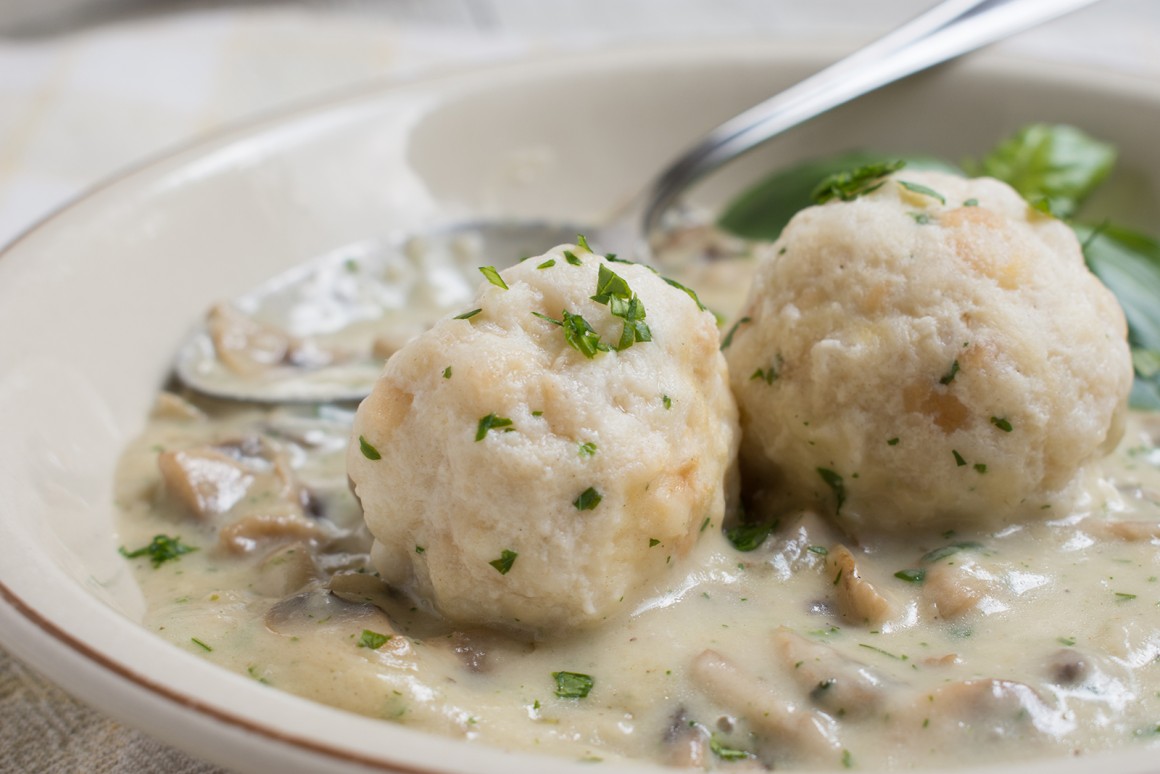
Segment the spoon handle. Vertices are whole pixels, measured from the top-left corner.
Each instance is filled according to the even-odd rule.
[[[657,228],[661,217],[684,190],[703,176],[775,136],[855,98],[910,75],[1088,5],[1097,0],[945,0],[908,23],[792,87],[760,103],[714,129],[658,175],[648,189],[642,222],[645,238]]]

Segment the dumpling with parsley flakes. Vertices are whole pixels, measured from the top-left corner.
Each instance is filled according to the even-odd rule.
[[[737,416],[714,318],[688,290],[644,267],[595,255],[583,244],[562,246],[500,272],[484,266],[485,281],[469,309],[442,321],[392,355],[373,391],[357,410],[347,469],[375,542],[372,557],[383,578],[456,624],[495,626],[540,635],[597,624],[627,611],[644,596],[660,591],[707,528],[719,529],[736,492]]]
[[[998,180],[905,170],[846,180],[831,201],[799,212],[763,257],[740,322],[726,351],[745,436],[742,455],[747,487],[764,488],[790,505],[815,504],[854,527],[894,529],[964,527],[987,529],[1029,518],[1065,514],[1081,488],[1076,483],[1086,465],[1110,451],[1120,437],[1132,375],[1124,315],[1113,296],[1086,268],[1078,241],[1069,226],[1030,205]]]

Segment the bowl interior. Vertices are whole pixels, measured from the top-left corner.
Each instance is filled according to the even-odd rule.
[[[0,523],[0,587],[4,620],[23,622],[0,631],[4,645],[114,714],[234,767],[257,770],[295,749],[350,770],[379,769],[533,771],[544,761],[440,740],[441,758],[431,761],[430,738],[273,693],[176,650],[137,626],[144,604],[119,554],[111,480],[121,447],[141,428],[153,395],[165,381],[176,344],[212,301],[237,293],[278,270],[344,244],[474,215],[533,216],[597,223],[639,190],[663,162],[719,121],[825,64],[828,51],[735,44],[616,52],[496,68],[360,93],[244,127],[158,161],[101,187],[19,239],[0,259]],[[780,163],[855,147],[928,152],[955,159],[982,152],[1001,136],[1030,121],[1069,122],[1119,146],[1121,157],[1115,181],[1095,207],[1130,225],[1146,226],[1160,209],[1160,154],[1152,129],[1160,123],[1160,86],[1138,80],[982,56],[902,83],[783,136],[713,177],[694,192],[696,201],[712,206]],[[1123,768],[1148,764],[1125,753]]]

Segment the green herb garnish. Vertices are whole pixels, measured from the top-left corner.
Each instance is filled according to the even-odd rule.
[[[933,198],[945,205],[946,201],[945,197],[936,191],[924,185],[907,181],[899,180],[898,183],[905,189],[909,191]]]
[[[993,416],[990,419],[991,423],[1004,432],[1011,432],[1014,428],[1008,419],[999,417]]]
[[[369,443],[364,436],[360,435],[358,440],[361,453],[369,460],[376,461],[381,459],[381,454],[376,447]],[[443,377],[448,378],[449,374],[445,371]]]
[[[577,243],[580,248],[590,253],[594,252],[591,248],[584,234],[577,234]]]
[[[746,316],[739,319],[730,329],[723,340],[720,347],[721,351],[728,349],[731,345],[735,334],[739,327],[743,324],[751,322],[751,317]]]
[[[770,523],[746,523],[726,528],[723,533],[737,551],[749,552],[757,549],[770,535],[774,525]]]
[[[956,450],[952,449],[952,453],[957,466],[960,467],[965,466],[967,463],[961,454]]]
[[[928,564],[936,562],[962,551],[970,551],[982,549],[982,544],[972,541],[964,541],[955,543],[932,550],[922,556],[919,561],[924,564]]]
[[[948,371],[939,379],[939,383],[943,385],[948,385],[953,381],[960,369],[959,361],[956,358],[952,363]]]
[[[729,761],[734,761],[746,759],[752,757],[751,753],[742,749],[730,747],[714,734],[710,738],[709,744],[711,752],[717,757],[722,760]]]
[[[510,427],[513,423],[510,418],[500,417],[493,413],[491,413],[480,419],[477,427],[477,431],[475,437],[476,442],[482,441],[487,434],[491,429]]]
[[[572,504],[580,511],[593,510],[598,506],[602,499],[602,495],[593,487],[589,487],[580,494]]]
[[[662,276],[661,278],[669,285],[682,291],[688,295],[696,304],[700,311],[706,311],[706,308],[699,298],[695,291],[680,283],[675,280]]]
[[[822,204],[831,200],[851,201],[863,195],[873,192],[883,185],[887,176],[903,168],[907,162],[898,159],[898,161],[869,163],[849,171],[839,172],[823,179],[812,192],[812,198],[816,204]]]
[[[164,534],[160,534],[155,536],[149,544],[140,548],[130,551],[122,546],[118,550],[123,557],[131,559],[147,556],[155,569],[159,567],[166,562],[176,560],[182,555],[198,550],[197,548],[182,543],[180,537],[170,537]]]
[[[564,251],[564,256],[567,263],[574,266],[579,266],[583,263],[573,252],[569,251]]]
[[[671,409],[672,403],[672,398],[666,394],[662,396],[662,401],[663,407],[667,410]]]
[[[920,584],[924,582],[926,573],[925,569],[904,569],[894,573],[894,577],[909,583]]]
[[[820,467],[816,469],[819,475],[831,490],[836,500],[836,507],[835,512],[840,513],[841,508],[845,501],[846,495],[842,476],[832,470]]]
[[[358,642],[358,648],[367,648],[373,650],[377,650],[392,638],[392,635],[387,635],[372,631],[373,630],[363,629]]]
[[[198,646],[208,652],[212,652],[214,649],[203,641],[195,637],[190,637],[191,641]]]
[[[460,320],[467,320],[481,313],[482,309],[478,308],[477,309],[471,310],[455,316],[453,319]]]
[[[453,371],[452,366],[449,365],[445,367],[442,373],[443,379],[450,379],[452,375]]]
[[[506,549],[501,551],[500,558],[490,561],[489,565],[496,569],[502,575],[506,575],[511,569],[519,553]]]
[[[483,266],[478,269],[491,284],[508,291],[508,286],[494,266]]]
[[[594,679],[586,674],[564,671],[551,673],[556,685],[555,695],[560,698],[586,698],[594,685]]]
[[[556,263],[555,259],[549,259],[539,264],[536,268],[541,270],[553,267]]]

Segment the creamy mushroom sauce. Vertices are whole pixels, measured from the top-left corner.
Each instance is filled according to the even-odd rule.
[[[988,534],[964,532],[899,536],[845,536],[820,512],[783,515],[770,536],[754,550],[739,551],[716,523],[706,526],[697,547],[644,602],[598,628],[539,643],[497,632],[453,630],[377,580],[366,554],[370,541],[346,478],[343,459],[354,405],[262,406],[163,392],[144,432],[124,454],[117,479],[121,543],[134,550],[163,533],[197,549],[154,567],[147,557],[132,559],[149,607],[143,623],[175,645],[277,689],[384,720],[506,748],[541,751],[587,760],[645,759],[694,768],[897,768],[1074,755],[1160,740],[1160,416],[1134,415],[1118,452],[1087,476],[1087,500],[1073,513]],[[716,308],[736,308],[747,261],[721,261],[680,276]],[[559,672],[589,676],[592,688],[582,694]]]

